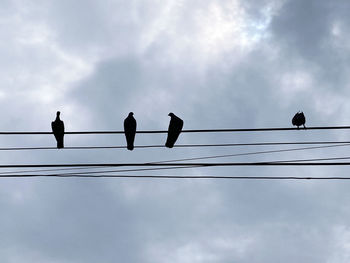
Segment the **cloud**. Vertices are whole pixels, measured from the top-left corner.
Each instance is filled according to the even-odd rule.
[[[291,126],[291,118],[299,109],[305,112],[308,125],[333,125],[346,124],[349,111],[347,104],[349,75],[347,54],[349,34],[345,0],[336,3],[293,1],[155,1],[51,1],[31,3],[24,1],[2,1],[1,22],[5,27],[0,33],[0,86],[2,130],[48,130],[57,110],[61,110],[67,131],[90,130],[120,130],[129,111],[133,111],[138,122],[138,129],[167,129],[169,120],[168,113],[173,112],[185,121],[185,129],[210,128]],[[68,179],[7,179],[3,178],[0,194],[1,223],[0,258],[2,262],[113,262],[117,260],[125,262],[321,262],[345,262],[347,258],[348,188],[343,182],[309,182],[180,180]],[[132,152],[121,150],[76,151],[70,150],[52,151],[1,152],[2,163],[28,163],[145,162],[250,152],[277,149],[272,146],[268,148],[168,149],[136,149]],[[287,133],[181,134],[178,143],[193,143],[324,140],[347,139],[347,133],[303,131]],[[269,167],[207,168],[155,171],[150,174],[273,176],[292,175],[327,176],[346,175],[346,168],[289,167],[283,168]],[[215,159],[221,161],[278,160],[346,156],[347,146],[314,150]],[[125,145],[124,136],[65,136],[66,145]],[[0,137],[1,146],[55,146],[54,136],[30,137]],[[165,135],[136,135],[137,144],[164,144]]]

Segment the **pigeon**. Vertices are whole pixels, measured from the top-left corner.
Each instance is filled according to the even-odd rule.
[[[135,119],[133,116],[133,112],[131,112],[127,115],[129,116],[124,120],[124,131],[127,143],[127,149],[131,151],[132,150],[134,149],[134,142],[136,131],[137,124]]]
[[[299,126],[303,125],[304,127],[304,129],[306,129],[305,124],[306,121],[303,112],[299,112],[301,111],[297,112],[294,116],[292,120],[292,124],[298,128],[299,130]]]
[[[57,111],[57,115],[55,121],[52,122],[51,125],[53,133],[57,141],[57,148],[64,148],[64,123],[61,119],[60,121],[60,113],[61,112]]]
[[[169,113],[168,116],[172,117],[171,118],[169,125],[168,132],[167,140],[165,146],[169,148],[172,148],[174,145],[176,141],[182,130],[183,124],[184,123],[183,120],[178,117],[174,114],[173,113]]]

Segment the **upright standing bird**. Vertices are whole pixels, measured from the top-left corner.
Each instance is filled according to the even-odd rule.
[[[57,115],[55,121],[54,120],[51,124],[52,130],[57,142],[57,148],[64,148],[64,123],[61,119],[60,121],[60,111],[57,111]]]
[[[299,130],[299,126],[303,125],[304,127],[304,129],[306,129],[305,124],[306,121],[303,112],[299,112],[301,111],[297,112],[294,116],[292,120],[292,124],[298,128]]]
[[[172,117],[171,118],[169,125],[168,132],[167,140],[165,146],[169,148],[172,148],[174,145],[176,141],[182,130],[183,124],[184,123],[183,120],[178,117],[174,114],[173,113],[169,113],[168,116]]]
[[[124,120],[124,131],[127,143],[127,149],[129,150],[133,150],[134,148],[134,142],[136,131],[137,124],[135,119],[133,116],[133,112],[131,112],[127,115],[129,116]]]

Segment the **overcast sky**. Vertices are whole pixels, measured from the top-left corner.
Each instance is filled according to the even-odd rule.
[[[305,112],[307,126],[349,125],[350,111],[350,2],[346,0],[330,1],[320,0],[85,0],[1,0],[0,6],[0,75],[1,131],[49,131],[58,109],[67,131],[96,130],[122,130],[124,118],[133,110],[140,130],[166,130],[169,123],[168,113],[173,112],[184,120],[184,129],[291,127],[291,118],[299,109]],[[4,263],[31,262],[39,263],[114,262],[178,263],[211,262],[269,263],[273,262],[346,263],[350,262],[350,181],[165,180],[137,179],[39,178],[2,178],[0,184],[0,261]],[[1,164],[144,162],[294,148],[299,146],[225,148],[162,148],[136,149],[131,152],[124,149],[90,150],[0,151]],[[177,143],[235,143],[328,140],[350,140],[348,131],[301,131],[219,134],[181,134]],[[123,174],[166,175],[309,176],[346,176],[350,170],[346,167],[232,167],[228,168],[203,168],[146,172],[128,172]],[[229,162],[242,161],[267,161],[348,156],[348,146],[329,148],[204,160]],[[125,145],[124,135],[65,135],[65,146],[99,146]],[[1,135],[0,147],[44,147],[57,145],[52,135],[15,136]],[[166,134],[136,134],[136,145],[165,144]]]

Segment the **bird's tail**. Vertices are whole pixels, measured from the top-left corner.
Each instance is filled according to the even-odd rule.
[[[170,142],[168,139],[165,144],[165,146],[169,148],[173,148],[174,144],[174,142]]]
[[[64,144],[63,139],[61,140],[57,140],[57,148],[64,148]]]
[[[132,144],[128,144],[127,147],[128,150],[132,151],[134,149],[134,145]]]

